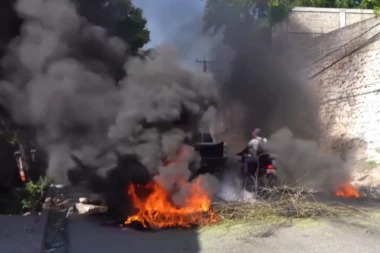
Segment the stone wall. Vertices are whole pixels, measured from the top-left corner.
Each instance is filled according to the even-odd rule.
[[[323,56],[314,57],[312,64],[306,71],[308,71],[310,84],[314,87],[321,103],[320,118],[324,130],[321,140],[321,146],[331,152],[340,154],[343,158],[354,156],[359,159],[366,158],[371,160],[380,161],[380,74],[379,70],[380,60],[380,19],[374,18],[345,27],[325,35],[314,38],[315,44],[325,40],[326,49]]]
[[[316,35],[325,34],[346,26],[374,17],[373,10],[353,9],[320,8],[306,7],[295,7],[292,11],[287,20],[275,28],[275,33],[309,34]]]
[[[320,146],[327,152],[340,155],[344,159],[350,157],[380,161],[380,74],[379,70],[380,62],[380,18],[367,18],[372,16],[372,11],[345,10],[347,11],[324,9],[319,12],[312,8],[296,8],[288,22],[295,22],[293,26],[288,25],[288,29],[294,34],[287,33],[287,38],[291,39],[294,46],[303,57],[303,72],[307,77],[308,83],[314,90],[320,102],[320,120],[323,130],[320,140]],[[243,136],[241,123],[244,116],[244,110],[237,105],[233,105],[233,109],[225,110],[222,128],[226,134],[221,136],[233,143],[243,143],[241,136]],[[332,30],[328,33],[309,35],[308,39],[296,34],[297,23],[299,28],[317,32],[317,27],[323,26],[327,28],[323,31]],[[344,27],[341,22],[343,13],[345,18]],[[278,41],[284,44],[284,40],[277,36]],[[291,51],[292,47],[285,47],[286,50]]]
[[[331,41],[313,39],[324,34],[330,33],[339,29],[374,17],[373,10],[349,9],[323,8],[297,7],[292,10],[292,12],[288,19],[274,28],[273,31],[274,42],[281,45],[274,45],[280,47],[282,51],[284,48],[293,50],[298,57],[302,57],[304,61],[309,61],[325,54],[325,52],[337,47],[340,41],[335,40]],[[341,40],[345,40],[348,38],[342,35]]]

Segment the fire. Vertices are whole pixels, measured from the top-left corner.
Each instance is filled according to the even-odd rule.
[[[335,192],[335,195],[340,197],[351,198],[357,198],[360,196],[358,192],[351,184],[347,183],[344,183],[340,185]]]
[[[160,228],[167,227],[189,227],[193,225],[203,225],[216,222],[216,217],[210,208],[211,202],[210,197],[200,188],[199,180],[195,180],[190,186],[190,196],[185,200],[185,204],[180,207],[175,206],[170,200],[170,196],[160,184],[155,181],[152,181],[143,187],[151,192],[148,197],[143,200],[136,195],[136,187],[140,186],[130,185],[127,190],[127,193],[131,198],[133,206],[137,208],[138,212],[134,215],[127,218],[124,224],[129,224],[136,221],[140,223],[145,227],[151,226]],[[188,182],[181,182],[181,184],[185,184]]]

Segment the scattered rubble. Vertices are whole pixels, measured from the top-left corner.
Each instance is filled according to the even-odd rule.
[[[91,194],[87,197],[80,197],[79,199],[79,203],[86,204],[96,205],[99,206],[103,206],[105,205],[105,201],[103,196],[96,194]]]
[[[362,196],[373,199],[380,199],[380,186],[366,186],[364,185],[359,187],[359,191],[361,195]]]
[[[98,213],[103,213],[107,212],[108,208],[105,206],[101,206],[89,204],[80,203],[76,203],[75,206],[75,210],[80,214],[89,214],[87,215]]]

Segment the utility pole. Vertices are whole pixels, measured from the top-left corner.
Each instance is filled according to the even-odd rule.
[[[197,64],[198,63],[202,63],[203,65],[203,72],[206,73],[207,71],[208,62],[209,63],[213,62],[211,61],[207,61],[206,59],[206,55],[205,57],[204,55],[203,60],[200,60],[196,59]]]

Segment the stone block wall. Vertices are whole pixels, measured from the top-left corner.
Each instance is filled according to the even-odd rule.
[[[298,57],[304,62],[312,62],[332,51],[361,33],[362,25],[358,27],[343,30],[352,34],[348,34],[343,32],[335,32],[343,28],[355,24],[361,24],[365,21],[374,17],[373,10],[347,9],[323,8],[296,7],[292,11],[288,19],[282,23],[278,25],[273,29],[274,47],[282,51],[287,50],[290,58]],[[333,33],[335,37],[331,38]],[[324,36],[328,33],[328,37]]]
[[[324,40],[327,49],[324,56],[318,58],[314,57],[313,63],[307,70],[310,77],[309,82],[314,88],[321,104],[320,119],[324,130],[321,137],[321,145],[330,152],[340,154],[343,158],[348,157],[364,158],[380,162],[380,70],[380,41],[380,19],[373,18],[346,27],[314,39],[316,43]]]
[[[320,102],[320,120],[323,130],[320,140],[320,146],[327,152],[339,155],[343,158],[353,158],[380,161],[380,40],[380,18],[374,18],[371,10],[349,10],[325,9],[318,11],[314,8],[296,8],[290,17],[286,28],[285,24],[276,28],[274,37],[283,43],[283,38],[278,35],[282,28],[292,32],[286,34],[287,41],[295,47],[283,47],[289,51],[296,48],[303,58],[303,70],[308,80],[306,85],[310,85],[315,91]],[[220,138],[235,144],[238,148],[244,142],[241,123],[244,116],[244,109],[234,104],[230,109],[225,110]],[[327,33],[316,34],[320,26],[325,27],[324,32],[331,31]],[[292,21],[294,25],[289,25]]]
[[[355,23],[374,17],[373,10],[353,9],[347,9],[325,8],[303,7],[295,7],[292,11],[287,20],[275,28],[275,32],[279,33],[283,32],[292,33],[305,33],[324,34]]]

